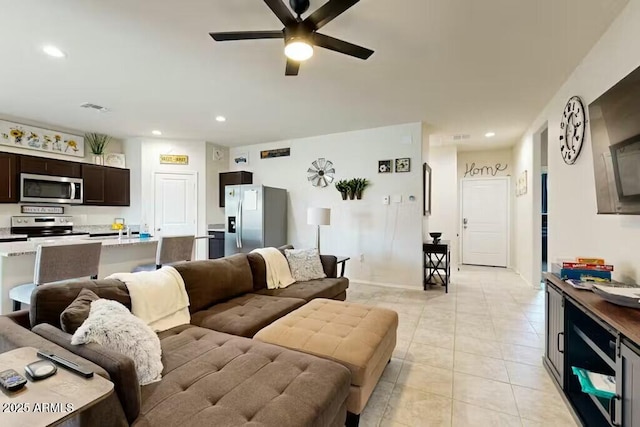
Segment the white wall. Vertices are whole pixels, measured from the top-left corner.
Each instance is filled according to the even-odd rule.
[[[207,235],[207,222],[206,211],[207,207],[206,160],[206,143],[202,141],[178,141],[147,138],[140,138],[127,141],[125,143],[127,153],[131,153],[131,160],[140,162],[136,165],[131,164],[132,172],[135,168],[136,173],[132,175],[132,182],[131,195],[132,203],[129,215],[137,218],[140,224],[148,223],[152,234],[156,231],[155,215],[154,173],[197,173],[197,196],[198,200],[197,213],[197,235]],[[189,165],[172,165],[160,164],[159,159],[161,154],[189,155]],[[207,255],[207,240],[199,240],[196,247],[196,259],[205,259]]]
[[[442,238],[451,242],[451,259],[454,269],[458,262],[458,199],[458,173],[457,148],[453,146],[432,146],[428,163],[432,170],[432,205],[428,232],[443,232]]]
[[[332,209],[330,226],[321,228],[322,253],[351,256],[351,260],[347,263],[347,276],[354,281],[401,285],[421,288],[422,284],[422,134],[421,122],[389,127],[241,147],[230,149],[230,170],[251,170],[254,174],[254,183],[287,189],[289,193],[288,216],[288,239],[295,247],[312,247],[315,243],[315,228],[306,223],[307,207],[327,207]],[[340,194],[332,185],[326,188],[315,188],[307,181],[307,170],[313,160],[323,157],[335,163],[336,180],[363,177],[371,181],[371,186],[366,189],[362,200],[342,201]],[[377,173],[378,160],[401,158],[411,157],[411,173]],[[260,159],[260,150],[291,147],[291,157]],[[249,165],[238,166],[232,160],[238,153],[249,153]],[[402,197],[402,202],[383,206],[382,199],[386,195]],[[415,201],[409,201],[409,196],[415,196]]]
[[[533,123],[514,151],[514,156],[517,160],[515,175],[525,169],[536,172],[539,147],[534,147],[534,137],[547,121],[549,125],[549,184],[548,188],[549,218],[549,259],[589,256],[604,257],[610,263],[615,264],[614,278],[619,280],[636,281],[640,280],[640,259],[637,255],[640,251],[640,216],[597,215],[591,137],[588,131],[581,155],[573,166],[565,165],[559,153],[559,135],[561,114],[566,101],[573,95],[579,95],[587,105],[640,65],[640,52],[636,43],[640,38],[640,0],[630,0],[627,6]],[[517,205],[518,239],[518,269],[525,279],[534,284],[539,280],[539,275],[530,259],[530,254],[535,248],[538,235],[529,237],[527,230],[537,233],[535,221],[538,216],[539,203],[536,199],[539,193],[540,181],[530,179],[528,183],[538,189],[518,198]]]
[[[229,167],[229,148],[217,146],[211,143],[206,143],[206,218],[207,224],[224,224],[225,216],[224,208],[219,206],[219,173],[227,171]],[[216,160],[213,153],[217,150],[222,154],[221,158]]]

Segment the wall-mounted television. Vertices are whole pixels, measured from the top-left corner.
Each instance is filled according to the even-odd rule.
[[[639,67],[589,105],[589,118],[595,177],[598,214],[633,214],[640,215],[640,68]]]

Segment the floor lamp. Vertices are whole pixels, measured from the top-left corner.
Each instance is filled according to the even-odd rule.
[[[307,215],[307,221],[308,225],[313,225],[317,226],[316,235],[316,246],[318,250],[318,253],[320,253],[320,225],[330,225],[330,214],[331,210],[328,208],[308,208]]]

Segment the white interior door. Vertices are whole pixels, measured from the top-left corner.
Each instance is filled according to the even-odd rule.
[[[162,235],[166,236],[179,235],[195,235],[197,230],[197,178],[196,174],[155,173],[155,213],[154,215],[155,231],[154,235]]]
[[[502,178],[476,179],[462,179],[461,209],[462,225],[462,263],[467,264],[506,267],[508,263],[509,237],[509,177]]]

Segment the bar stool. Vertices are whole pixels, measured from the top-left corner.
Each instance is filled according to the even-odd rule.
[[[195,235],[182,236],[160,237],[157,248],[156,255],[156,264],[151,264],[141,265],[134,268],[131,272],[153,271],[158,269],[165,265],[183,261],[191,261],[192,257],[195,238]]]
[[[60,245],[39,245],[36,250],[36,254],[33,283],[16,286],[9,291],[9,296],[13,303],[14,311],[20,310],[22,304],[31,304],[31,295],[36,286],[51,283],[87,277],[97,279],[99,268],[102,242],[89,242]]]

